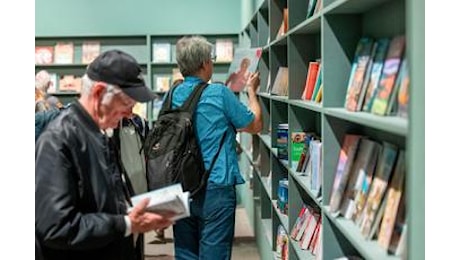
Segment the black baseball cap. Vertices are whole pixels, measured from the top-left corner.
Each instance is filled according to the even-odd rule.
[[[97,57],[88,65],[86,73],[90,79],[97,81],[101,81],[119,86],[123,92],[133,99],[138,102],[149,102],[157,97],[146,85],[142,75],[141,67],[131,55],[119,50],[110,50],[102,53]]]

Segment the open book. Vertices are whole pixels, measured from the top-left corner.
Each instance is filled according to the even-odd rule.
[[[172,220],[178,220],[190,216],[189,200],[190,194],[188,191],[186,192],[183,191],[181,184],[176,184],[159,189],[138,195],[132,197],[131,199],[134,207],[141,201],[145,198],[151,198],[148,207],[147,205],[147,210],[154,213],[161,214],[164,212],[172,212],[176,213]]]

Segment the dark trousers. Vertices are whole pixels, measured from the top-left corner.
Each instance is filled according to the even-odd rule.
[[[175,259],[180,260],[190,260],[195,259],[206,260],[210,259],[217,260],[230,260],[231,256],[234,234],[236,202],[236,193],[235,186],[217,186],[209,184],[205,193],[203,193],[194,198],[190,205],[191,217],[177,221],[173,227],[174,235]]]

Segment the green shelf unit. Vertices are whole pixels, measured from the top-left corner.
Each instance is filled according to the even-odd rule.
[[[258,6],[240,36],[240,46],[263,48],[262,56],[259,62],[261,85],[257,94],[261,104],[264,125],[261,133],[241,140],[241,145],[252,144],[253,160],[265,168],[263,172],[272,172],[270,191],[265,176],[258,186],[271,196],[272,204],[262,203],[257,207],[247,209],[257,215],[260,211],[271,211],[272,225],[264,225],[255,218],[255,234],[267,232],[275,233],[274,226],[282,224],[290,234],[303,203],[310,205],[320,212],[323,225],[323,238],[322,245],[323,259],[332,259],[344,256],[357,256],[367,259],[403,259],[387,253],[375,240],[368,240],[363,237],[353,222],[330,214],[328,206],[342,140],[346,133],[361,134],[379,142],[389,142],[407,151],[406,179],[408,226],[407,259],[425,259],[424,251],[419,249],[425,247],[424,213],[424,155],[424,3],[413,0],[323,0],[323,8],[307,19],[308,1],[294,0],[263,0]],[[347,86],[357,42],[362,36],[367,35],[377,38],[395,36],[400,34],[406,34],[406,51],[409,63],[411,84],[409,115],[408,119],[392,116],[379,116],[364,112],[349,112],[344,107]],[[279,160],[277,146],[277,127],[279,123],[289,123],[289,137],[293,131],[315,132],[322,139],[322,185],[320,194],[310,188],[310,177],[297,173],[290,157],[288,161]],[[323,99],[321,103],[301,100],[308,69],[308,62],[319,59],[322,63]],[[289,208],[286,220],[276,207],[277,180],[287,176],[289,181]],[[271,95],[268,90],[273,83],[280,66],[288,66],[288,96]],[[314,259],[310,252],[300,249],[291,238],[289,244],[289,259]],[[289,11],[288,32],[280,37],[276,37],[282,18],[282,11],[286,6]],[[259,244],[259,250],[263,259],[272,259],[273,251]],[[276,236],[272,235],[271,245],[276,244]]]

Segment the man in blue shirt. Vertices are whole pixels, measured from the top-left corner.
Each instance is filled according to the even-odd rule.
[[[210,168],[211,161],[218,151],[220,140],[225,132],[227,132],[226,139],[209,176],[206,192],[199,194],[190,204],[191,217],[177,221],[174,227],[175,258],[179,260],[184,259],[231,259],[231,255],[234,233],[236,202],[236,194],[235,185],[245,183],[238,168],[234,128],[253,134],[260,132],[262,128],[262,120],[261,109],[256,94],[260,81],[258,72],[249,76],[247,84],[248,106],[240,102],[233,92],[223,84],[210,84],[203,92],[197,106],[194,118],[197,136],[206,169]],[[196,86],[211,79],[213,72],[213,46],[204,37],[198,36],[180,38],[176,45],[176,57],[179,68],[185,80],[177,86],[172,98],[172,106],[177,107],[183,104]]]

